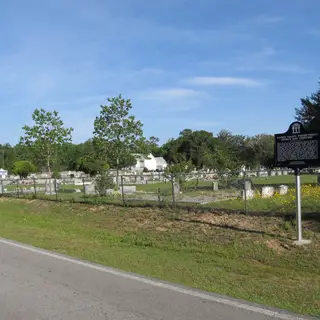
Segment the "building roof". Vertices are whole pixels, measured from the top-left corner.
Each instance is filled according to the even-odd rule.
[[[157,165],[166,165],[167,164],[166,160],[162,157],[155,157],[155,158]]]

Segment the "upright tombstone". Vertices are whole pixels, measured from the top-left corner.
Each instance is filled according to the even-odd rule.
[[[308,240],[303,240],[302,235],[301,210],[301,190],[300,173],[301,169],[320,165],[320,132],[310,131],[306,130],[301,122],[293,122],[290,126],[287,132],[275,135],[275,167],[281,167],[293,169],[296,177],[296,208],[297,230],[297,240],[295,244],[300,245],[310,243]]]
[[[179,182],[174,182],[173,184],[173,188],[174,194],[179,194],[180,192],[180,186]]]
[[[54,195],[56,194],[55,189],[54,180],[52,179],[48,179],[47,181],[46,179],[45,186],[45,194],[48,195]]]

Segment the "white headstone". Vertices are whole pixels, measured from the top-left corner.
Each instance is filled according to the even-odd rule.
[[[266,186],[262,187],[262,198],[269,198],[273,196],[274,194],[274,187],[270,186]]]
[[[136,193],[136,186],[123,186],[123,193],[126,194],[132,194]],[[120,192],[122,193],[122,188],[120,188]],[[112,191],[113,193],[113,190]]]
[[[279,188],[278,192],[279,192],[280,195],[286,195],[288,192],[288,188],[289,190],[288,186],[284,185],[280,185]]]
[[[218,191],[218,181],[214,181],[213,184],[213,191]]]
[[[52,179],[48,180],[47,179],[45,186],[45,194],[48,195],[54,195],[56,194],[55,189],[54,180],[50,180]]]
[[[90,184],[92,185],[85,185],[85,193],[88,195],[92,195],[97,193],[96,190],[96,185],[94,184]]]
[[[250,190],[252,189],[248,190],[243,190],[241,191],[241,195],[243,200],[249,200],[253,199],[255,195],[254,190]]]
[[[251,190],[252,188],[251,181],[249,180],[245,180],[244,185],[244,189],[247,190]]]
[[[179,194],[180,192],[180,186],[179,182],[174,182],[173,185],[174,192],[175,194]]]

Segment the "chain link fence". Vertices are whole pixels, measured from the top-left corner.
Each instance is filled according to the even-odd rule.
[[[171,179],[159,173],[151,175],[131,175],[111,176],[93,179],[87,178],[41,179],[4,179],[0,181],[0,195],[4,197],[11,197],[31,199],[39,199],[57,201],[66,201],[96,204],[111,204],[125,206],[161,206],[182,207],[194,210],[224,210],[248,213],[252,212],[277,213],[295,213],[295,179],[293,171],[287,170],[274,170],[270,171],[224,172],[180,174]],[[306,212],[320,212],[320,176],[318,172],[310,170],[303,172],[301,179],[302,185],[302,209]]]

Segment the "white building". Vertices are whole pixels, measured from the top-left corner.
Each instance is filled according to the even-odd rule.
[[[156,169],[159,171],[164,171],[166,169],[167,165],[167,164],[166,160],[162,157],[155,157],[156,163],[156,167],[157,165]]]
[[[6,179],[8,175],[8,171],[1,168],[0,169],[0,179]]]
[[[155,158],[152,154],[146,155],[148,156],[141,154],[135,154],[134,157],[135,157],[137,162],[136,165],[131,167],[131,170],[143,171],[144,167],[145,168],[149,171],[155,171],[157,168],[157,163]]]

